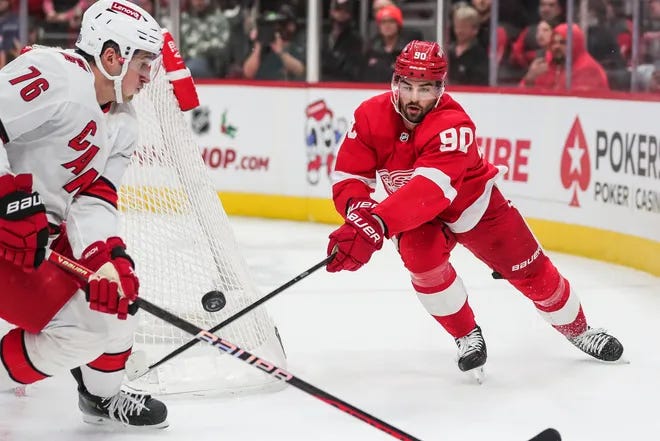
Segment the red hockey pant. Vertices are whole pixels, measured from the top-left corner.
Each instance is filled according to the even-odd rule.
[[[413,230],[402,233],[398,238],[398,249],[404,264],[410,273],[412,282],[420,300],[430,314],[455,338],[462,337],[471,331],[475,325],[474,314],[468,302],[465,287],[449,261],[450,253],[456,243],[460,243],[532,301],[543,317],[565,336],[576,335],[586,330],[586,323],[578,297],[545,254],[520,214],[502,195],[497,186],[493,188],[488,208],[476,226],[467,232],[453,233],[439,218]]]

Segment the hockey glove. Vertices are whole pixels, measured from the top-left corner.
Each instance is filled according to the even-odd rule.
[[[45,212],[45,207],[38,192],[32,192],[32,174],[20,174],[15,176],[7,174],[0,177],[0,257],[5,259],[19,266],[26,272],[31,272],[41,264],[45,257],[45,250],[48,240],[48,223]]]
[[[78,262],[97,273],[89,281],[86,289],[87,297],[91,309],[101,312],[115,314],[122,320],[126,319],[130,307],[129,302],[136,300],[138,296],[139,282],[133,270],[135,264],[125,250],[125,245],[119,237],[110,237],[106,242],[98,241],[87,247]]]
[[[359,208],[363,208],[370,211],[378,205],[376,201],[370,198],[352,198],[348,200],[346,210],[346,217],[353,211]]]
[[[328,256],[336,250],[336,257],[329,262],[326,268],[330,272],[337,272],[342,270],[355,271],[368,262],[374,252],[382,248],[383,240],[385,236],[385,227],[381,220],[370,213],[367,208],[355,208],[348,211],[345,223],[331,234],[327,250]]]
[[[170,82],[172,86],[174,94],[181,110],[186,111],[193,109],[199,106],[199,100],[194,81],[190,71],[185,65],[184,60],[179,51],[170,32],[166,29],[162,29],[164,40],[164,44],[162,53],[163,57],[163,64],[167,78]]]

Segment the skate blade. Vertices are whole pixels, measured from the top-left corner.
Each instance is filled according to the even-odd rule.
[[[119,430],[128,431],[142,431],[154,429],[163,429],[169,427],[169,422],[166,420],[156,425],[145,425],[141,426],[124,424],[122,422],[104,417],[93,415],[83,414],[82,419],[84,423],[100,426],[105,429],[113,431]]]
[[[609,364],[613,364],[617,365],[618,364],[623,365],[627,365],[631,364],[631,361],[626,357],[622,355],[619,359],[614,361],[608,362],[607,361],[605,362]]]
[[[485,380],[485,375],[484,368],[485,367],[482,366],[466,371],[465,372],[468,376],[469,377],[479,385],[483,384]]]

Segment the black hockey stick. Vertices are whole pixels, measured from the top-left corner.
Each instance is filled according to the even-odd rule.
[[[561,435],[557,430],[552,428],[548,428],[529,440],[530,441],[562,441]]]
[[[206,343],[254,367],[263,371],[275,378],[284,381],[298,389],[384,432],[397,439],[407,441],[421,441],[421,440],[363,411],[340,399],[320,389],[267,361],[208,331],[204,330],[144,299],[138,297],[134,303],[139,305],[139,307],[164,321],[192,335],[198,340]],[[48,260],[63,269],[87,281],[94,273],[76,262],[51,251]]]
[[[249,305],[208,330],[211,333],[215,332],[228,325],[247,313],[269,300],[288,288],[329,263],[335,257],[334,253],[298,275],[255,302]],[[159,360],[148,367],[148,370],[152,370],[195,345],[201,340],[193,339],[169,353]],[[140,376],[147,372],[145,370]]]

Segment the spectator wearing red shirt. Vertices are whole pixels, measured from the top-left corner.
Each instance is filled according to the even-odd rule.
[[[566,90],[566,48],[568,27],[565,23],[555,27],[550,45],[550,49],[546,55],[545,63],[540,63],[533,70],[532,66],[521,82],[521,86],[534,87],[555,90]],[[570,90],[577,91],[599,91],[610,90],[606,74],[601,65],[587,52],[584,35],[578,25],[573,24],[573,40],[571,86]]]
[[[539,46],[536,38],[538,22],[523,29],[516,40],[512,45],[511,50],[510,61],[513,66],[520,68],[527,68],[536,57]],[[538,9],[540,18],[539,22],[544,21],[552,25],[553,27],[558,25],[563,21],[564,15],[564,10],[560,0],[540,0]]]

